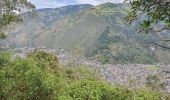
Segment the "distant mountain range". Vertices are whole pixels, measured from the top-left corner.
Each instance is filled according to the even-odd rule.
[[[170,37],[168,32],[163,32],[158,34],[154,33],[146,34],[138,33],[139,26],[137,22],[130,26],[124,19],[127,14],[129,8],[128,4],[120,4],[106,3],[98,6],[94,6],[86,4],[82,5],[75,5],[65,6],[60,8],[50,9],[41,9],[36,11],[35,14],[28,12],[21,15],[23,18],[23,22],[19,24],[15,24],[10,27],[10,33],[7,40],[2,42],[9,44],[10,47],[36,47],[59,48],[63,48],[69,50],[75,54],[79,55],[83,55],[87,57],[91,57],[100,61],[104,63],[143,63],[166,62],[166,63],[170,62],[170,51],[166,50],[160,48],[149,44],[151,42],[159,42],[161,39]]]

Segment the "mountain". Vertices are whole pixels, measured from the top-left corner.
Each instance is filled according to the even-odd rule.
[[[10,47],[39,47],[54,48],[52,49],[59,48],[63,48],[69,50],[75,54],[82,55],[95,59],[104,63],[145,63],[164,62],[168,63],[170,60],[169,51],[160,48],[149,44],[151,42],[157,42],[164,38],[169,37],[168,32],[164,32],[159,34],[152,33],[150,34],[146,34],[138,33],[138,29],[139,27],[138,23],[135,23],[130,26],[124,19],[127,14],[129,8],[128,4],[120,4],[106,3],[98,6],[94,6],[86,4],[84,5],[71,5],[53,9],[42,9],[38,10],[33,14],[29,12],[20,15],[23,17],[23,22],[19,24],[15,24],[9,27],[10,31],[9,38],[4,42],[9,44]]]

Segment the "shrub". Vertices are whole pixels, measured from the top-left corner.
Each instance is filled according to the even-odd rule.
[[[59,69],[59,64],[58,59],[54,54],[48,53],[44,51],[38,50],[36,50],[28,54],[28,58],[30,58],[36,61],[37,63],[38,61],[39,66],[44,66],[45,65],[49,67],[51,69]]]
[[[142,90],[138,89],[137,91],[135,90],[133,90],[133,91],[123,87],[114,87],[108,84],[97,81],[81,80],[83,81],[73,82],[70,86],[70,91],[69,93],[73,100],[161,100],[161,95],[159,93],[148,90]]]
[[[59,67],[57,57],[56,57],[51,54],[50,54],[43,52],[32,52],[26,59],[18,58],[12,61],[10,61],[10,63],[8,66],[4,67],[0,70],[0,95],[1,99],[5,99],[6,100],[10,99],[17,100],[29,99],[38,100],[48,100],[60,95],[60,94],[62,91],[63,86],[61,85],[64,85],[62,79],[60,72],[58,69]]]
[[[70,85],[70,96],[75,100],[128,100],[128,99],[130,100],[131,96],[131,92],[127,89],[119,88],[115,88],[110,85],[102,83],[103,82],[94,81],[85,80],[81,81],[75,82]]]
[[[162,100],[161,94],[160,93],[149,90],[137,90],[135,94],[134,95],[134,99],[139,100]]]
[[[96,79],[95,72],[90,69],[83,67],[70,67],[72,68],[67,67],[62,69],[61,68],[58,63],[58,60],[56,56],[42,51],[35,51],[30,53],[29,53],[28,57],[24,58],[25,59],[21,58],[11,59],[10,58],[9,54],[4,53],[5,56],[0,55],[0,56],[1,65],[5,65],[6,66],[0,68],[0,99],[3,100],[134,100],[132,99],[139,100],[161,100],[161,95],[158,93],[152,91],[144,90],[136,90],[132,91],[126,88],[120,87],[114,87],[106,83],[100,82]]]
[[[80,80],[88,80],[86,79],[91,80],[95,80],[99,79],[99,75],[98,72],[93,69],[86,66],[81,66],[77,67],[65,67],[63,68],[63,72],[62,73],[66,80],[67,81],[70,83],[71,82],[77,81]]]
[[[8,65],[10,61],[11,57],[11,53],[9,52],[3,52],[1,53],[0,54],[0,68],[1,68]]]

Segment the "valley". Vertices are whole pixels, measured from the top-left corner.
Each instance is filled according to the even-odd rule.
[[[158,91],[170,92],[170,78],[169,80],[170,71],[169,67],[170,59],[169,50],[164,49],[150,43],[153,42],[159,42],[163,39],[170,37],[167,31],[158,34],[152,33],[148,34],[142,33],[137,33],[139,25],[138,23],[134,23],[130,25],[126,22],[125,22],[124,18],[127,14],[128,4],[120,4],[106,3],[97,6],[87,5],[88,4],[80,5],[75,5],[65,6],[60,8],[50,9],[41,9],[36,11],[36,15],[32,16],[30,12],[21,14],[24,20],[21,24],[13,24],[19,28],[17,28],[12,25],[10,26],[9,35],[6,40],[2,41],[2,44],[7,47],[3,47],[9,49],[16,53],[14,56],[26,57],[28,53],[34,50],[42,50],[50,53],[54,53],[59,59],[60,64],[63,66],[86,66],[92,68],[100,74],[101,79],[115,85],[126,86],[130,88],[135,88],[148,87],[154,89],[155,86]],[[170,45],[167,42],[166,45]]]
[[[96,59],[81,57],[75,56],[67,50],[61,48],[59,49],[49,49],[44,47],[38,48],[30,48],[24,47],[26,48],[18,48],[14,49],[14,58],[17,57],[21,57],[23,58],[27,56],[27,54],[35,50],[45,51],[51,53],[55,54],[58,58],[59,59],[59,63],[63,66],[67,66],[75,68],[80,66],[84,66],[89,67],[93,69],[98,73],[99,73],[101,80],[106,81],[113,85],[124,86],[125,86],[131,89],[142,88],[150,88],[156,91],[160,91],[166,93],[170,93],[170,64],[164,64],[158,63],[153,65],[147,64],[102,64],[102,63],[95,60]]]
[[[120,4],[106,3],[97,6],[87,5],[88,4],[79,5],[75,5],[65,6],[60,8],[48,9],[43,9],[37,10],[34,16],[30,13],[20,14],[23,18],[23,22],[18,24],[14,24],[9,27],[9,35],[6,40],[2,41],[1,44],[9,47],[10,48],[23,47],[36,48],[41,47],[45,47],[49,49],[53,49],[62,48],[69,50],[73,53],[77,55],[81,55],[87,57],[96,57],[96,60],[105,64],[107,63],[112,64],[126,64],[131,63],[148,64],[152,64],[156,62],[165,63],[169,63],[170,59],[169,50],[166,50],[158,46],[150,43],[153,42],[160,43],[163,45],[169,45],[169,42],[165,43],[160,40],[169,39],[170,36],[168,31],[163,32],[158,34],[154,33],[147,34],[143,33],[138,33],[138,29],[139,27],[138,23],[134,23],[130,25],[123,19],[127,14],[128,4]]]
[[[170,17],[170,0],[0,0],[0,100],[170,100]]]

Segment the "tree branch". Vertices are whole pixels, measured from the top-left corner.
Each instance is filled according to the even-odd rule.
[[[170,47],[164,46],[160,44],[154,42],[150,42],[150,44],[153,44],[162,48],[166,49],[170,49]]]

